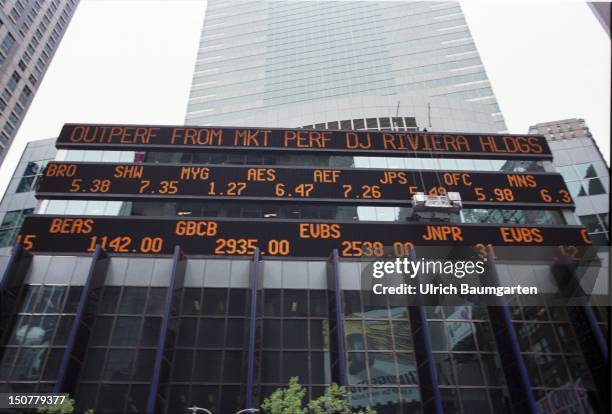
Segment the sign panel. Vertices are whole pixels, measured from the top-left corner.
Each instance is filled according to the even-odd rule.
[[[141,254],[172,254],[174,247],[179,244],[186,254],[231,256],[250,255],[258,248],[264,256],[328,257],[333,249],[338,249],[341,257],[383,257],[391,248],[396,256],[406,256],[412,246],[476,246],[483,249],[485,245],[504,246],[548,246],[569,245],[586,246],[591,244],[585,228],[577,226],[513,226],[424,223],[336,222],[285,220],[219,219],[202,219],[66,216],[31,215],[26,218],[17,241],[30,251],[60,254],[93,252],[97,243],[110,253]]]
[[[200,165],[83,163],[52,163],[48,164],[38,188],[37,197],[69,199],[79,198],[92,199],[216,199],[313,202],[319,203],[393,205],[411,204],[412,196],[417,192],[435,195],[443,195],[451,191],[460,193],[464,206],[508,208],[555,208],[572,206],[573,202],[561,176],[555,173],[526,174],[522,173],[413,170],[351,169]]]
[[[56,147],[64,149],[102,149],[148,151],[243,151],[247,150],[269,152],[315,153],[331,155],[405,157],[433,157],[550,160],[552,156],[544,135],[479,134],[469,133],[317,130],[293,129],[166,126],[75,124],[65,124],[57,140]]]

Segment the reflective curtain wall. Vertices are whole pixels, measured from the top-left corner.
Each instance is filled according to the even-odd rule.
[[[261,260],[262,285],[258,289],[257,341],[252,344],[248,341],[251,318],[249,272],[253,264],[247,260],[187,259],[184,287],[177,289],[168,321],[164,358],[171,362],[158,385],[165,402],[158,412],[182,412],[193,404],[220,413],[233,413],[244,406],[247,392],[254,392],[256,404],[295,375],[306,389],[306,400],[323,395],[326,386],[345,377],[353,408],[374,407],[378,413],[426,413],[422,370],[423,354],[431,354],[440,398],[445,413],[514,413],[504,359],[511,357],[501,349],[495,332],[503,328],[490,315],[490,308],[479,306],[423,306],[430,345],[425,349],[421,338],[416,337],[410,308],[384,297],[374,297],[354,288],[356,263],[341,261],[337,275],[342,289],[338,292],[329,287],[325,262]],[[84,363],[79,369],[76,389],[68,391],[76,398],[79,413],[91,407],[98,413],[145,412],[150,394],[166,300],[172,260],[167,258],[136,258],[112,257],[85,345]],[[3,336],[0,357],[0,392],[50,392],[53,388],[66,345],[85,277],[87,258],[34,256],[20,293],[19,307],[5,316],[13,327]],[[511,322],[537,407],[550,407],[561,399],[590,413],[604,413],[604,404],[580,339],[584,334],[564,307],[530,306],[517,302],[510,304]],[[339,356],[334,336],[339,325],[329,305],[340,299],[344,352]],[[255,389],[248,390],[246,376],[249,351],[254,345],[256,362]],[[593,307],[598,329],[607,336],[609,307]],[[340,357],[346,370],[343,377],[336,371]]]

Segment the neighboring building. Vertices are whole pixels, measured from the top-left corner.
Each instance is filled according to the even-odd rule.
[[[47,162],[54,159],[57,152],[54,138],[28,142],[0,204],[0,255],[3,251],[7,254],[14,243],[24,217],[27,214],[33,213],[38,203],[34,196],[36,185]]]
[[[78,4],[79,0],[18,0],[10,1],[2,0],[0,4],[0,165],[12,142],[65,32]]]
[[[589,2],[588,4],[592,11],[603,28],[607,33],[610,37],[610,19],[611,3],[608,1],[604,2]]]
[[[362,293],[360,283],[369,263],[343,258],[336,264],[323,257],[310,260],[240,257],[187,257],[183,285],[174,285],[182,264],[166,256],[135,257],[129,254],[96,261],[91,256],[35,255],[24,272],[22,304],[9,319],[16,324],[0,348],[0,391],[50,391],[61,374],[76,399],[78,413],[92,407],[96,413],[145,412],[148,403],[156,403],[157,412],[183,412],[192,405],[227,414],[245,407],[249,385],[255,405],[292,376],[299,376],[309,400],[322,394],[326,386],[344,376],[355,407],[373,406],[380,414],[441,412],[462,414],[535,412],[556,413],[560,401],[568,411],[606,413],[599,355],[592,335],[607,335],[608,302],[596,302],[589,323],[578,324],[575,313],[562,306],[533,306],[518,300],[502,315],[497,307],[457,305],[416,307],[382,298],[379,302]],[[420,130],[495,133],[507,129],[460,8],[456,3],[331,1],[327,2],[209,0],[187,112],[185,124],[330,129]],[[399,222],[416,218],[404,207],[353,207],[299,203],[119,201],[50,200],[41,203],[39,214],[216,217]],[[551,162],[436,158],[390,158],[210,152],[149,153],[74,150],[58,153],[59,160],[103,162],[151,162],[392,168],[467,171],[554,171]],[[445,218],[451,222],[538,225],[575,224],[573,212],[566,210],[463,209],[460,215]],[[526,262],[520,258],[496,265],[502,284],[536,280],[543,294],[559,291],[548,264]],[[608,265],[603,261],[594,291],[598,300],[606,297]],[[77,297],[92,305],[82,323],[75,323]],[[71,326],[90,340],[68,341]],[[69,361],[73,370],[59,372],[60,361]],[[105,281],[83,296],[94,278]],[[248,367],[256,372],[252,384],[245,379]],[[254,314],[248,305],[254,297],[259,302]],[[376,240],[376,234],[363,234],[363,240]]]
[[[610,179],[609,168],[583,119],[567,119],[562,120],[535,124],[529,128],[529,133],[545,135],[554,156],[554,165],[556,169],[564,178],[576,205],[575,213],[581,223],[588,229],[591,238],[596,244],[610,245],[610,228],[609,217],[610,195]]]

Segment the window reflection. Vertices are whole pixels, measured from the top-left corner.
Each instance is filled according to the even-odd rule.
[[[461,322],[453,321],[445,323],[447,333],[449,350],[454,351],[464,351],[475,350],[476,347],[473,335],[473,327],[471,322]]]
[[[480,386],[485,385],[482,375],[478,355],[476,354],[454,353],[453,358],[457,375],[458,385],[471,386]]]
[[[141,318],[125,317],[118,317],[116,319],[114,331],[111,340],[111,345],[124,346],[131,346],[136,345],[138,341],[141,321]]]
[[[48,160],[43,160],[37,161],[28,162],[16,190],[16,193],[28,192],[36,190],[36,186],[43,172]]]
[[[142,288],[137,288],[125,287],[123,290],[123,294],[121,300],[118,312],[124,314],[141,314],[144,312],[144,308],[147,295],[147,290]]]
[[[587,182],[588,194],[590,195],[594,195],[605,194],[606,192],[605,188],[604,188],[602,183],[599,178],[592,178],[594,179],[589,179]],[[585,195],[583,194],[578,194],[581,195]]]
[[[554,211],[536,210],[504,210],[470,209],[463,209],[461,212],[461,221],[465,223],[484,223],[499,224],[503,223],[514,224],[564,224],[565,222],[559,212]]]
[[[456,384],[452,368],[451,358],[451,354],[441,353],[434,354],[434,358],[438,375],[438,380],[440,385],[452,385]]]
[[[484,354],[486,355],[481,355],[481,360],[484,374],[487,385],[491,386],[495,386],[502,385],[503,381],[503,372],[499,358],[497,355],[488,355]]]
[[[574,164],[574,167],[576,170],[579,178],[592,178],[598,176],[598,174],[596,170],[594,165],[590,163],[583,163],[581,164]]]
[[[289,317],[293,316],[298,317],[302,317],[307,315],[308,311],[307,292],[303,290],[284,290],[284,316]]]
[[[366,383],[368,379],[367,366],[369,361],[368,360],[365,352],[350,352],[348,355],[348,379],[350,384],[357,384]]]
[[[45,348],[21,348],[15,363],[11,377],[18,381],[37,380],[42,373],[43,366],[45,357],[48,350]]]
[[[536,362],[539,366],[542,377],[543,386],[554,387],[559,387],[569,383],[569,376],[566,369],[563,356],[543,355],[538,355],[536,358]]]
[[[372,406],[373,409],[384,410],[385,413],[394,413],[401,414],[399,392],[399,388],[374,388],[371,390]]]
[[[405,321],[394,321],[392,327],[393,325],[393,337],[395,344],[396,349],[401,350],[413,350],[412,332],[411,331],[409,322]]]
[[[132,365],[134,361],[135,351],[125,350],[109,350],[106,365],[103,376],[103,379],[112,381],[125,380],[129,379],[131,375]]]
[[[201,290],[194,288],[185,288],[184,293],[182,305],[182,314],[199,314],[201,307],[200,300]]]
[[[397,364],[399,380],[399,383],[403,385],[418,385],[418,378],[416,366],[416,360],[414,356],[415,355],[403,353],[397,353]]]
[[[456,414],[460,414],[459,402],[457,392],[455,389],[447,388],[441,388],[440,391],[444,413]]]
[[[16,237],[20,230],[26,215],[33,213],[34,210],[30,208],[31,209],[15,210],[6,212],[0,224],[0,247],[5,247],[12,246],[15,242]]]
[[[227,301],[227,289],[219,288],[208,288],[204,290],[203,307],[202,314],[207,315],[213,315],[220,316],[225,315],[226,311]]]

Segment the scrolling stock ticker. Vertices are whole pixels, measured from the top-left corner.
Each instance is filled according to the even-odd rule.
[[[559,174],[551,173],[523,173],[356,169],[267,167],[203,165],[54,163],[48,165],[37,196],[45,198],[168,199],[205,199],[318,202],[341,204],[405,205],[410,203],[413,192],[424,191],[433,195],[442,195],[449,191],[459,191],[465,206],[499,208],[568,208],[574,205]],[[584,228],[577,226],[522,226],[421,223],[316,222],[309,220],[174,219],[123,217],[58,217],[35,215],[26,218],[18,240],[29,250],[50,253],[60,248],[67,253],[87,253],[98,243],[110,253],[129,254],[168,254],[175,245],[180,245],[186,253],[197,255],[250,255],[257,246],[266,256],[327,257],[333,249],[338,249],[342,257],[379,256],[384,249],[392,249],[395,255],[404,255],[409,246],[452,244],[481,247],[490,244],[504,246],[587,246],[591,244]],[[381,156],[539,160],[552,158],[544,136],[518,135],[329,131],[208,127],[134,126],[66,124],[57,141],[57,148],[78,149],[160,151],[282,151],[327,155],[331,154]]]
[[[180,245],[186,254],[199,255],[252,255],[258,246],[264,256],[328,257],[332,249],[338,249],[340,257],[382,257],[389,253],[399,256],[407,256],[413,246],[471,246],[483,251],[489,243],[494,246],[542,246],[541,251],[552,251],[559,255],[558,246],[587,246],[591,243],[585,229],[579,226],[517,226],[468,224],[412,223],[393,224],[376,222],[341,223],[304,220],[203,219],[114,217],[93,216],[89,217],[36,215],[26,218],[19,239],[25,248],[39,252],[84,253],[93,251],[98,243],[110,253],[139,254],[171,254],[176,245]]]
[[[280,167],[201,165],[65,163],[52,162],[48,164],[37,190],[37,197],[45,199],[141,199],[146,198],[167,199],[238,199],[276,201],[325,202],[340,204],[355,204],[400,205],[411,204],[412,197],[417,191],[431,195],[443,195],[450,191],[459,192],[463,205],[468,207],[499,206],[518,208],[553,208],[573,206],[573,201],[560,175],[553,173],[513,173],[361,169],[306,168]]]
[[[335,155],[405,157],[416,157],[445,156],[457,158],[516,159],[551,160],[552,156],[544,135],[511,135],[489,134],[417,132],[344,131],[295,129],[164,126],[65,124],[57,140],[57,149],[104,149],[150,151],[242,151],[247,150],[271,152],[302,152]]]

